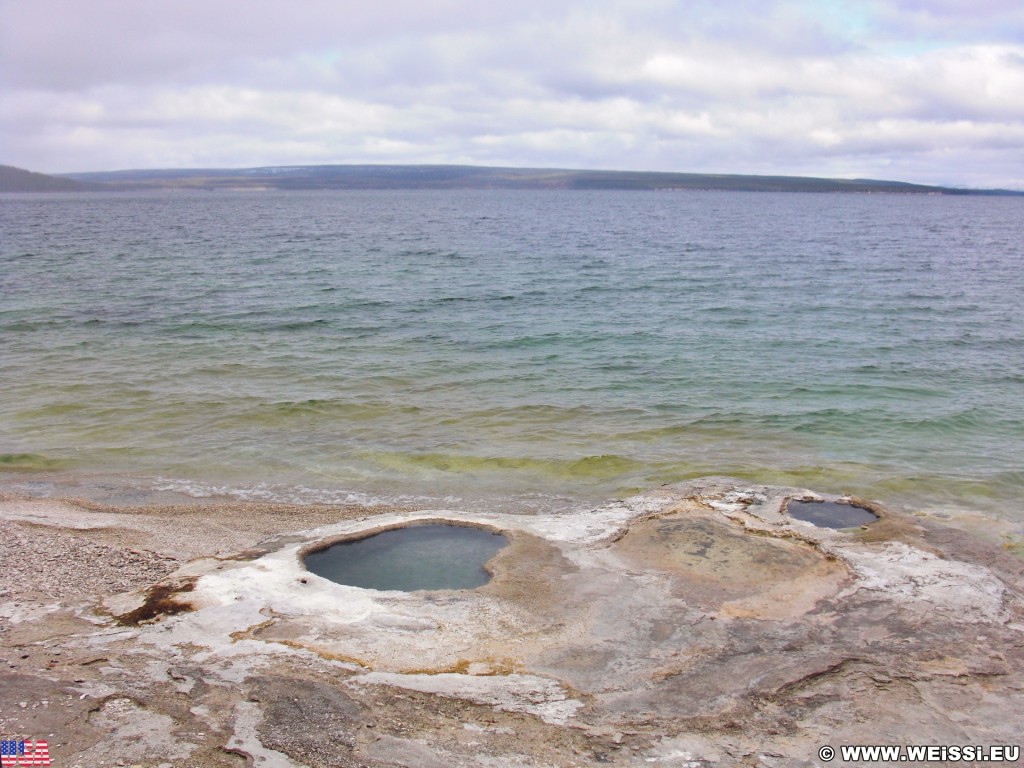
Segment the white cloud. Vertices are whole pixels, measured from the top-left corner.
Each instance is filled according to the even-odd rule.
[[[960,2],[847,2],[708,0],[682,4],[661,0],[491,4],[454,0],[429,4],[395,0],[386,7],[311,0],[300,15],[280,0],[226,0],[212,4],[189,0],[159,6],[123,0],[84,4],[68,0],[0,1],[0,120],[5,162],[48,172],[184,165],[251,165],[318,162],[463,162],[666,170],[868,176],[971,185],[1010,185],[1024,161],[1024,12],[1016,2],[988,1],[966,15]]]

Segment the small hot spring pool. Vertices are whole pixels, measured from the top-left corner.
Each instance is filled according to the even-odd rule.
[[[360,539],[340,542],[305,555],[304,559],[307,570],[317,575],[340,584],[378,590],[414,591],[419,590],[472,589],[481,586],[491,580],[484,563],[509,542],[504,535],[477,527],[441,524],[422,524],[388,530]]]
[[[837,529],[856,527],[876,522],[879,518],[867,509],[847,503],[788,500],[785,510],[794,518],[822,527]]]

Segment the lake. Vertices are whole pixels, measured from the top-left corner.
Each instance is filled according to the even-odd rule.
[[[17,195],[0,195],[0,490],[37,495],[72,494],[116,503],[211,497],[308,502],[408,501],[429,506],[474,505],[521,512],[574,507],[709,473],[856,494],[900,507],[935,512],[973,511],[1024,522],[1024,198],[774,193],[457,190]]]

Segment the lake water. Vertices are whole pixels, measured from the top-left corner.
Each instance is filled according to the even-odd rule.
[[[173,496],[310,501],[412,500],[425,505],[478,505],[524,511],[575,506],[709,473],[857,494],[894,505],[931,511],[970,510],[1024,521],[1024,198],[685,192],[385,191],[0,196],[0,490],[46,495],[69,493],[113,501],[154,501]]]

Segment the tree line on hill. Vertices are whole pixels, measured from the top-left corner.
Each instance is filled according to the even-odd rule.
[[[244,169],[169,169],[98,172],[47,175],[0,164],[0,192],[75,192],[151,190],[206,190],[431,189],[546,189],[671,191],[682,190],[728,190],[732,191],[886,193],[965,195],[1024,194],[1006,190],[975,190],[866,179],[835,179],[808,177],[629,171],[545,169],[448,165],[347,165],[279,166]]]

